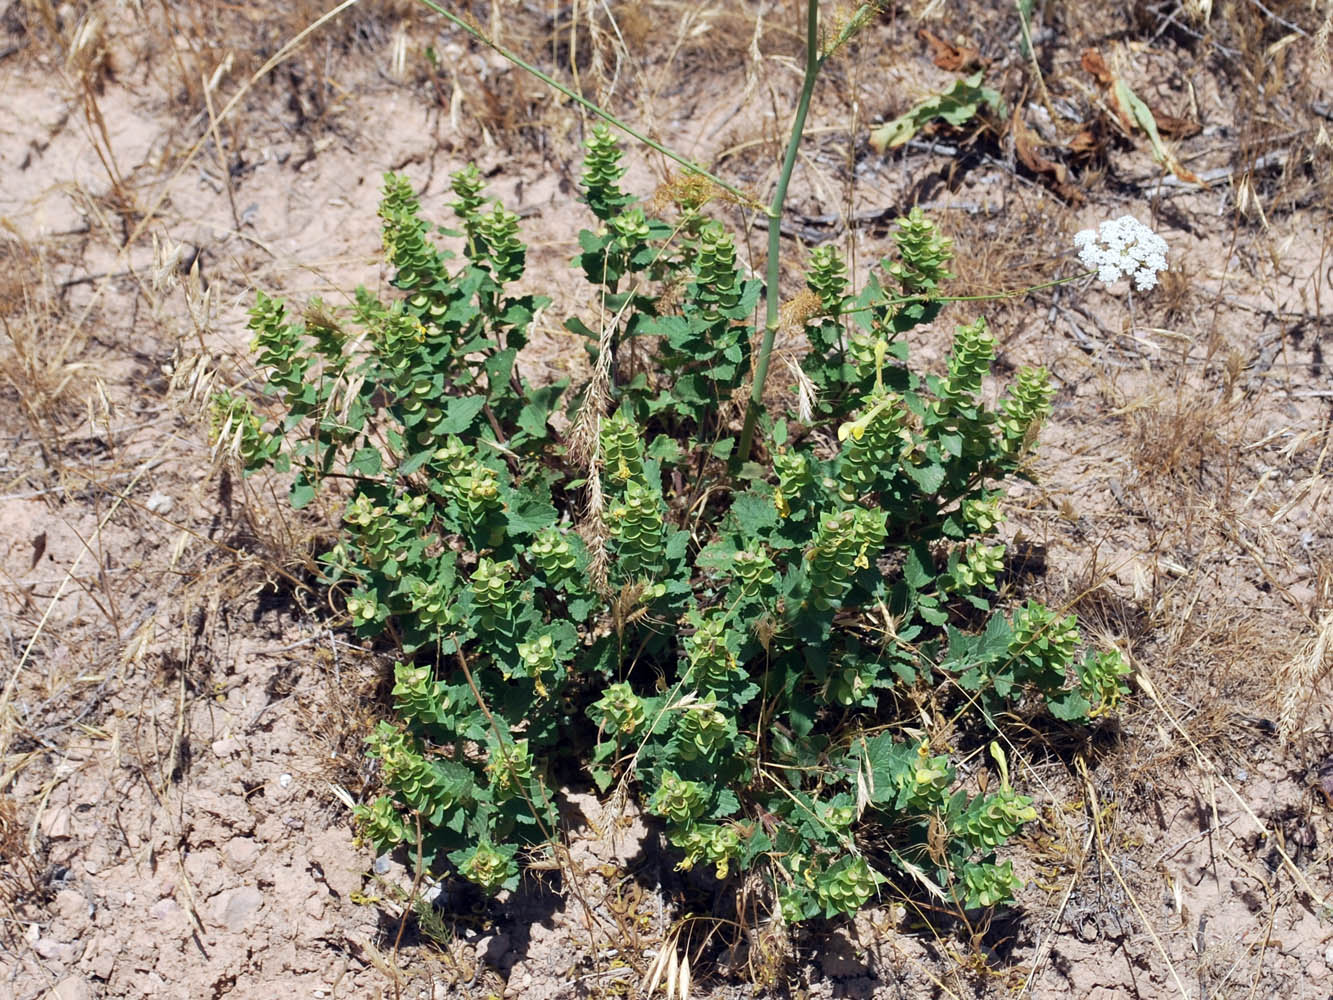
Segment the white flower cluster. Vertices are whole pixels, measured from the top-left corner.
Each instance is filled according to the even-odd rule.
[[[1123,276],[1132,276],[1137,289],[1148,290],[1156,286],[1158,272],[1166,270],[1167,244],[1163,238],[1132,216],[1126,215],[1118,219],[1103,222],[1097,230],[1088,229],[1078,232],[1073,239],[1081,262],[1092,271],[1096,271],[1099,280],[1109,286]]]

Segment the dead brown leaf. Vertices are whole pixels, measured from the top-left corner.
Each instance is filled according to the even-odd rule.
[[[927,29],[923,28],[918,31],[918,36],[931,47],[933,63],[939,68],[952,72],[961,72],[981,67],[985,61],[981,59],[979,49],[966,44],[954,45],[942,39]]]
[[[1052,190],[1065,201],[1078,204],[1085,197],[1077,185],[1069,183],[1068,168],[1063,164],[1050,159],[1040,151],[1038,138],[1026,125],[1021,116],[1021,105],[1015,105],[1011,125],[1015,143],[1015,152],[1020,162],[1035,174],[1045,179]]]
[[[1104,92],[1122,130],[1127,134],[1133,129],[1132,121],[1127,112],[1116,99],[1114,91],[1115,76],[1099,51],[1089,48],[1082,53],[1081,64],[1084,70],[1093,76],[1099,86]]]
[[[1126,136],[1130,136],[1135,130],[1141,130],[1151,141],[1154,158],[1180,179],[1192,183],[1204,184],[1195,174],[1185,168],[1175,155],[1163,142],[1163,135],[1182,137],[1196,134],[1202,129],[1197,123],[1165,114],[1151,107],[1132,90],[1124,78],[1112,69],[1098,50],[1089,47],[1082,52],[1081,67],[1093,76],[1102,91],[1107,107]]]
[[[1114,78],[1104,59],[1098,50],[1090,48],[1083,51],[1081,58],[1081,64],[1084,70],[1093,76],[1101,86],[1109,88],[1113,82]]]
[[[1085,126],[1072,137],[1066,145],[1067,150],[1072,154],[1079,157],[1088,157],[1093,155],[1102,148],[1102,144],[1093,127]]]
[[[1162,135],[1173,138],[1187,138],[1199,134],[1202,130],[1202,126],[1197,122],[1190,119],[1178,117],[1166,114],[1154,109],[1153,114],[1159,131]]]

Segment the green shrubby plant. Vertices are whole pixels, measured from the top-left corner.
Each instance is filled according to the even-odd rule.
[[[391,689],[395,719],[381,723],[368,741],[385,793],[355,810],[362,837],[381,851],[407,842],[435,869],[449,866],[490,893],[508,888],[558,831],[554,776],[581,767],[601,789],[629,788],[661,822],[683,869],[704,863],[719,879],[756,868],[767,874],[786,920],[850,913],[872,901],[893,872],[911,872],[961,909],[1010,901],[1020,884],[999,852],[1036,812],[1010,785],[1002,754],[998,792],[961,777],[955,749],[934,742],[900,706],[933,687],[962,725],[989,726],[996,710],[1023,708],[1075,723],[1115,709],[1128,669],[1115,651],[1086,649],[1073,616],[1031,602],[1005,612],[995,592],[1004,571],[1002,485],[1022,474],[1055,391],[1043,369],[1022,369],[993,406],[988,383],[997,345],[981,318],[958,328],[942,375],[912,368],[905,334],[939,315],[952,246],[917,208],[899,222],[894,253],[855,290],[845,262],[828,246],[813,253],[800,323],[810,347],[801,365],[820,402],[807,424],[767,416],[759,425],[767,449],[754,462],[728,413],[748,380],[760,378],[754,317],[765,283],[743,275],[730,234],[706,214],[699,185],[679,184],[672,218],[662,219],[621,188],[623,155],[608,131],[592,129],[582,178],[592,219],[573,262],[598,301],[599,328],[572,317],[565,325],[586,338],[593,374],[590,384],[535,386],[523,378],[520,351],[544,297],[518,291],[527,253],[514,215],[489,198],[474,168],[453,175],[455,231],[429,225],[406,177],[387,175],[379,215],[395,293],[385,301],[360,289],[349,309],[311,308],[304,319],[261,294],[249,320],[271,403],[257,410],[239,396],[219,395],[212,414],[219,439],[246,468],[291,472],[293,505],[305,506],[321,491],[343,504],[340,540],[321,559],[324,580],[359,635],[389,634],[402,651]],[[565,442],[548,421],[563,400],[573,429]],[[439,231],[460,240],[457,258],[434,242]]]

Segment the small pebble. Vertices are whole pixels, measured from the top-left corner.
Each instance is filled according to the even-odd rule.
[[[373,870],[376,875],[384,875],[388,873],[391,867],[391,861],[390,856],[386,853],[376,858],[373,863]]]
[[[443,907],[448,903],[448,896],[442,884],[438,883],[427,883],[422,889],[421,896],[424,901],[432,905]]]
[[[47,996],[52,1000],[91,1000],[93,993],[91,986],[79,976],[70,976],[55,985]]]
[[[150,512],[166,515],[174,508],[174,501],[171,497],[161,493],[155,493],[150,496],[145,505]]]
[[[1324,956],[1324,960],[1327,966],[1331,969],[1333,969],[1333,946],[1329,946],[1325,951]]]
[[[278,782],[281,788],[288,788],[291,784],[293,779],[291,774],[287,773],[284,773],[279,776]]]

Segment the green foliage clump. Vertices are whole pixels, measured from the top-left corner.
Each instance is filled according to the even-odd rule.
[[[767,421],[768,457],[744,467],[735,459],[731,398],[752,374],[753,311],[763,284],[742,271],[730,233],[702,214],[707,198],[680,198],[678,218],[660,220],[619,187],[625,166],[610,133],[592,131],[583,185],[597,228],[581,233],[575,267],[592,287],[598,323],[571,316],[565,326],[585,338],[597,380],[565,400],[571,426],[588,432],[567,449],[549,423],[568,386],[528,383],[518,355],[545,297],[515,292],[527,259],[516,216],[487,198],[481,176],[469,167],[452,178],[459,258],[438,245],[407,179],[389,174],[379,210],[395,294],[386,302],[361,289],[341,314],[321,305],[294,319],[282,302],[260,295],[250,318],[269,403],[257,408],[238,395],[219,395],[212,411],[216,437],[247,468],[291,473],[294,506],[323,493],[339,498],[340,538],[320,559],[325,584],[360,636],[389,635],[401,650],[391,694],[394,714],[368,740],[385,793],[356,809],[361,836],[381,851],[402,843],[493,893],[516,885],[523,863],[558,831],[553,775],[581,767],[603,790],[622,782],[661,820],[683,868],[706,864],[719,879],[760,868],[789,921],[854,912],[903,872],[961,908],[1004,903],[1021,885],[999,852],[1036,813],[1003,774],[998,792],[962,779],[945,732],[923,733],[914,706],[937,697],[965,726],[1023,706],[1076,722],[1115,709],[1128,670],[1116,653],[1084,649],[1074,617],[1030,602],[1007,616],[996,602],[1005,568],[1000,487],[1023,470],[1054,393],[1045,371],[1023,369],[995,408],[984,402],[996,345],[982,320],[959,327],[942,376],[911,368],[904,334],[936,317],[953,250],[919,209],[900,221],[895,253],[854,292],[847,265],[831,247],[812,254],[803,324],[811,348],[802,364],[821,401],[807,430]]]
[[[948,91],[925,98],[903,115],[873,130],[870,135],[870,142],[880,152],[903,145],[935,119],[941,119],[951,126],[959,127],[976,118],[983,109],[987,109],[1001,118],[1005,112],[1005,102],[999,92],[982,85],[983,71],[978,71],[967,77],[956,81]]]

